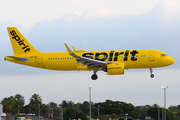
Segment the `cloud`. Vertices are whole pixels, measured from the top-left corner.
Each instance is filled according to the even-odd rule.
[[[16,22],[14,23],[21,25],[25,28],[28,28],[32,26],[36,23],[45,20],[52,20],[62,18],[63,16],[70,15],[74,13],[78,15],[82,14],[80,15],[86,14],[87,19],[88,18],[95,17],[101,17],[105,15],[107,16],[114,15],[125,15],[130,13],[134,14],[139,13],[144,13],[150,10],[153,6],[157,4],[158,0],[154,0],[147,2],[142,1],[144,0],[140,0],[136,1],[130,0],[131,2],[127,1],[123,1],[115,0],[111,1],[103,0],[90,1],[86,0],[78,0],[74,1],[70,0],[63,1],[65,0],[50,0],[52,1],[46,0],[37,0],[39,1],[34,0],[28,1],[20,0],[16,0],[16,2],[12,0],[7,0],[0,3],[0,17],[1,21],[6,22],[4,21],[12,20]],[[87,12],[88,14],[85,13]]]
[[[113,15],[112,11],[100,8],[100,9],[94,11],[88,12],[84,15],[85,18],[98,17],[108,16],[112,16]]]
[[[78,16],[82,16],[82,14],[78,12],[73,12]]]
[[[179,17],[180,13],[180,6],[179,2],[173,1],[164,1],[159,5],[159,9],[160,9],[162,13],[161,14],[161,19],[165,19],[165,21],[171,21],[171,22],[178,17]]]

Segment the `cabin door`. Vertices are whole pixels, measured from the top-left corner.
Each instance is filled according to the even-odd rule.
[[[155,60],[154,57],[154,53],[155,52],[151,51],[149,53],[149,61],[154,61]]]
[[[37,64],[39,65],[43,64],[42,58],[42,54],[38,54],[40,55],[37,55]]]

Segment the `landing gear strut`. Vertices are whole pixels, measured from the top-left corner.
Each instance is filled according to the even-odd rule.
[[[94,66],[94,73],[91,77],[92,80],[96,80],[98,77],[96,74],[99,69],[97,69],[99,68]]]
[[[150,69],[150,73],[151,73],[150,77],[153,78],[154,78],[154,74],[152,74],[153,71],[151,67]]]

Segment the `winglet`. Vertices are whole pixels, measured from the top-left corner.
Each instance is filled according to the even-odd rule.
[[[72,45],[73,50],[76,51],[76,50]]]
[[[65,46],[67,50],[70,55],[73,54],[73,53],[69,47],[68,47],[66,43],[64,43]]]

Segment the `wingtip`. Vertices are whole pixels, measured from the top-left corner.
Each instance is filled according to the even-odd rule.
[[[75,46],[72,46],[73,50],[75,51],[77,50],[73,47]]]

